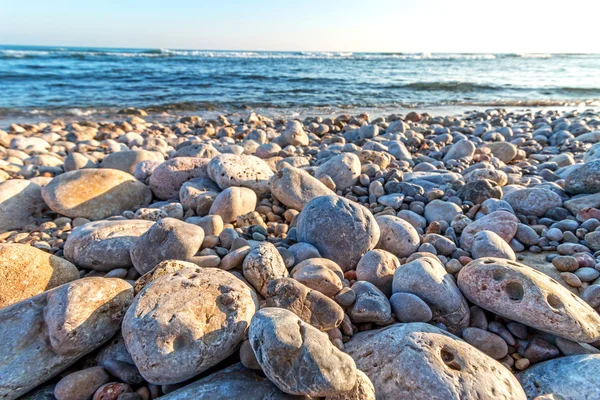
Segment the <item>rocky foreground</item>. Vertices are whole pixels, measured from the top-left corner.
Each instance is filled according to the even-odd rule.
[[[275,121],[252,113],[244,120],[184,118],[173,124],[148,122],[136,115],[120,121],[12,125],[0,138],[0,399],[114,400],[153,399],[452,399],[600,399],[600,152],[600,116],[595,112],[567,113],[543,111],[520,114],[493,110],[443,118],[414,113],[371,119],[367,115]]]

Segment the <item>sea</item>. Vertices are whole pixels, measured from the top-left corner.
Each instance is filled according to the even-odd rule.
[[[0,120],[52,119],[56,117],[101,118],[127,107],[141,108],[154,115],[211,114],[247,114],[253,111],[272,116],[301,116],[367,112],[380,115],[411,110],[440,112],[494,108],[600,108],[600,54],[470,54],[231,51],[195,50],[9,46],[0,46]]]

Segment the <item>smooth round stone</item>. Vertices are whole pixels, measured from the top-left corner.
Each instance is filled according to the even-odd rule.
[[[343,271],[336,263],[328,259],[322,258],[312,258],[301,262],[294,267],[290,273],[293,278],[314,290],[316,290],[330,297],[336,294],[342,289]]]
[[[169,260],[187,260],[196,254],[202,244],[204,237],[203,229],[198,226],[186,223],[173,218],[163,218],[154,224],[144,233],[135,240],[130,249],[130,254],[133,265],[140,274],[144,274],[149,271],[162,261]]]
[[[322,258],[317,248],[308,243],[299,242],[301,243],[295,243],[287,249],[293,254],[296,265],[297,264],[307,259],[314,258]]]
[[[61,379],[56,385],[54,391],[54,395],[57,400],[73,400],[90,399],[99,388],[110,381],[110,377],[103,367],[97,366],[74,372]]]
[[[156,384],[172,384],[182,382],[197,375],[222,361],[237,350],[237,346],[244,340],[251,319],[258,306],[256,295],[247,285],[230,273],[218,269],[193,267],[182,269],[176,272],[158,277],[145,287],[136,297],[124,318],[122,330],[126,346],[141,374],[148,382]]]
[[[508,345],[501,337],[495,334],[479,328],[470,327],[463,330],[462,335],[463,339],[470,344],[489,356],[497,360],[501,359],[507,355],[508,351]]]
[[[521,243],[528,246],[535,245],[539,242],[540,237],[535,230],[527,225],[519,223],[517,226],[517,230],[515,234],[515,238]]]
[[[153,197],[149,188],[129,174],[122,171],[110,169],[82,169],[61,174],[54,178],[49,184],[42,188],[42,195],[46,203],[54,211],[62,215],[72,218],[81,217],[93,220],[99,220],[115,215],[119,215],[128,210],[135,210],[147,206]]]
[[[65,243],[64,250],[65,257],[81,268],[92,269],[99,271],[109,271],[119,268],[128,268],[132,266],[130,251],[135,240],[153,225],[151,221],[139,220],[117,220],[113,221],[98,221],[85,224],[74,229],[68,237]]]
[[[269,179],[274,175],[268,164],[259,158],[249,155],[221,154],[211,159],[208,165],[208,175],[222,190],[232,186],[246,187],[255,191],[258,197],[263,197],[270,194]]]
[[[252,190],[244,187],[229,187],[222,191],[214,200],[208,214],[220,216],[224,222],[228,223],[236,221],[237,217],[246,214],[255,210],[257,201],[256,193]]]
[[[27,225],[35,222],[48,207],[45,203],[42,197],[42,187],[37,184],[27,180],[22,180],[10,179],[0,183],[0,233],[3,232],[21,228]]]
[[[63,167],[66,172],[86,168],[97,168],[97,164],[89,158],[83,154],[75,152],[76,153],[71,153],[65,158]]]
[[[358,281],[367,281],[373,284],[388,297],[392,294],[392,283],[394,272],[400,265],[398,258],[391,253],[380,249],[376,249],[368,252],[361,258],[356,268],[356,273]]]
[[[345,345],[345,351],[355,360],[357,368],[365,373],[373,384],[378,398],[389,399],[486,399],[525,400],[526,396],[518,382],[511,372],[496,361],[455,336],[431,325],[422,323],[396,324],[380,329],[356,333]]]
[[[466,139],[462,139],[455,143],[451,146],[448,152],[443,159],[445,161],[462,159],[466,159],[468,160],[472,159],[476,149],[475,144],[470,141]]]
[[[122,382],[131,385],[139,385],[144,381],[137,368],[134,364],[118,360],[112,359],[103,361],[102,365],[111,375],[115,377]]]
[[[599,277],[600,275],[600,271],[597,270],[593,268],[586,267],[584,268],[580,268],[576,271],[573,273],[583,282],[589,282],[593,281]]]
[[[185,268],[195,268],[197,265],[193,263],[184,261],[174,260],[167,260],[161,262],[155,266],[152,270],[146,273],[136,280],[134,287],[134,292],[136,295],[147,285],[154,280],[162,276],[171,274]]]
[[[400,258],[409,256],[418,250],[420,243],[420,239],[418,234],[412,225],[400,218],[394,216],[384,215],[375,218],[380,231],[380,237],[376,247],[387,251]]]
[[[301,211],[308,202],[317,197],[327,195],[335,195],[332,191],[320,181],[303,170],[289,166],[282,166],[273,177],[270,182],[271,191],[274,197],[290,208]]]
[[[182,185],[186,182],[196,178],[208,178],[207,167],[209,160],[202,158],[180,157],[170,159],[156,167],[150,177],[150,187],[155,196],[162,200],[173,199],[177,199]]]
[[[474,241],[476,233],[485,230],[494,232],[506,242],[510,242],[516,233],[519,220],[512,214],[506,211],[499,210],[491,213],[469,224],[463,231],[460,237],[460,246],[463,250],[470,251]]]
[[[390,298],[390,303],[393,311],[397,319],[401,322],[407,323],[412,322],[429,322],[432,318],[432,312],[430,307],[424,301],[414,294],[399,292],[394,294]]]
[[[351,357],[339,350],[330,342],[328,335],[305,323],[300,318],[290,311],[278,308],[264,308],[256,312],[251,322],[248,336],[252,348],[262,369],[267,377],[282,390],[291,394],[319,397],[334,395],[351,390],[356,385],[356,366]]]
[[[499,236],[493,232],[484,230],[476,233],[474,236],[474,241],[472,245],[471,252],[472,256],[474,259],[486,257],[491,257],[502,258],[514,261],[516,261],[516,257],[514,252],[508,243],[507,243]]]
[[[563,233],[560,229],[556,228],[552,228],[547,231],[545,236],[550,240],[553,241],[561,241],[563,238]]]
[[[179,200],[185,209],[191,209],[199,216],[203,216],[207,215],[214,201],[219,194],[220,190],[218,186],[211,180],[207,178],[196,178],[182,184],[182,185],[179,191]]]
[[[322,178],[329,176],[335,184],[336,190],[344,190],[356,184],[358,181],[361,171],[361,164],[357,155],[350,153],[346,153],[333,157],[319,166],[315,173],[315,178],[320,180]]]
[[[594,160],[585,163],[576,169],[575,169],[565,178],[565,191],[574,194],[584,193],[593,194],[600,192],[600,181],[596,178],[600,173],[600,160]]]
[[[391,306],[386,296],[370,282],[362,281],[358,281],[351,286],[356,295],[356,299],[352,305],[346,311],[353,323],[363,323],[367,322],[378,323],[384,323],[389,321],[391,317]]]
[[[291,120],[286,123],[285,129],[282,133],[281,137],[283,141],[283,147],[288,146],[308,146],[309,142],[308,136],[304,130],[302,123],[296,120]]]
[[[133,175],[135,172],[136,167],[139,162],[148,160],[153,161],[163,162],[164,158],[161,153],[139,149],[121,151],[109,154],[103,158],[99,168],[104,168],[115,169],[123,171]]]
[[[368,251],[374,248],[380,238],[380,229],[372,215],[366,208],[339,196],[321,196],[310,201],[299,214],[296,227],[298,242],[306,242],[316,247],[321,255],[337,263],[345,271],[354,269],[363,255]],[[336,231],[335,235],[330,234]]]
[[[79,270],[70,262],[61,258],[25,244],[0,244],[0,308],[13,304],[59,286],[68,282],[79,279]]]
[[[562,206],[562,200],[559,195],[552,191],[540,188],[524,188],[510,193],[504,196],[503,200],[507,201],[512,207],[516,213],[526,215],[533,215],[538,217],[542,217],[548,211],[553,208]]]
[[[424,215],[428,223],[436,221],[445,221],[451,223],[456,216],[462,214],[462,210],[458,205],[454,203],[436,199],[430,202],[425,206],[425,210]]]

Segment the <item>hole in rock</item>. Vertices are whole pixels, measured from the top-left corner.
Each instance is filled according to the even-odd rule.
[[[493,275],[493,279],[496,281],[501,281],[505,276],[505,272],[501,270],[496,270],[498,271],[494,271]]]
[[[518,282],[511,282],[506,285],[505,290],[511,300],[520,301],[522,300],[524,294],[524,290],[522,285]]]
[[[559,297],[554,294],[549,294],[547,297],[548,304],[552,307],[555,308],[560,308],[564,305],[563,304]]]
[[[458,371],[462,370],[462,366],[461,364],[456,358],[453,350],[446,346],[445,346],[441,349],[440,354],[441,358],[444,363],[450,368]]]

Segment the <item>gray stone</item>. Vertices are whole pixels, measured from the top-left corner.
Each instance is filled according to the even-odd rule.
[[[264,297],[267,293],[267,284],[272,280],[287,277],[288,271],[282,258],[276,247],[271,243],[267,242],[263,242],[252,248],[243,261],[243,272],[244,276],[253,287]]]
[[[488,257],[504,258],[509,260],[516,261],[516,257],[514,252],[510,246],[499,236],[493,232],[484,230],[476,233],[474,236],[474,241],[472,245],[471,252],[473,259]]]
[[[387,251],[400,258],[408,256],[417,251],[420,244],[420,239],[418,234],[414,227],[402,219],[395,216],[383,215],[375,218],[380,231],[380,236],[377,244],[377,248]]]
[[[356,273],[358,281],[367,281],[373,284],[388,297],[392,294],[392,283],[394,272],[400,265],[398,258],[391,253],[380,249],[376,249],[368,252],[361,258],[356,268]]]
[[[252,190],[244,187],[228,187],[217,196],[211,206],[209,212],[210,215],[219,215],[225,223],[235,222],[238,217],[253,211],[256,207],[257,199],[256,193]]]
[[[425,206],[425,210],[424,215],[428,223],[436,221],[445,221],[451,223],[454,218],[458,215],[462,214],[462,210],[457,204],[436,199],[430,202]]]
[[[116,169],[134,175],[136,167],[138,163],[145,160],[163,162],[164,158],[161,153],[139,149],[131,150],[121,151],[109,154],[103,158],[100,164],[100,168]]]
[[[555,207],[562,207],[562,200],[560,196],[554,192],[539,188],[524,188],[512,192],[504,196],[503,200],[507,201],[512,207],[516,213],[541,217],[549,210]]]
[[[460,247],[465,250],[470,251],[474,241],[475,241],[475,234],[480,231],[487,230],[495,233],[508,243],[515,236],[519,220],[512,214],[506,211],[495,211],[469,224],[463,231],[460,238]]]
[[[394,294],[390,298],[390,303],[393,311],[398,321],[406,323],[411,322],[429,322],[433,317],[431,309],[423,300],[414,294],[399,292]]]
[[[339,265],[329,259],[321,258],[311,258],[301,262],[294,267],[291,272],[291,276],[296,280],[302,283],[312,289],[320,292],[329,297],[333,296],[342,289],[343,272]]]
[[[500,336],[482,329],[472,327],[468,327],[461,333],[464,340],[476,348],[494,359],[499,360],[506,356],[508,353],[508,348],[507,344]]]
[[[301,211],[308,202],[317,197],[334,194],[331,190],[317,179],[313,177],[305,171],[300,169],[289,166],[283,166],[270,180],[271,193],[280,201],[288,207],[296,210]]]
[[[168,160],[157,167],[152,173],[149,180],[151,189],[155,196],[162,200],[173,199],[177,199],[182,185],[186,182],[196,178],[208,178],[207,166],[209,161],[207,159],[187,157],[176,157]]]
[[[581,167],[580,167],[569,173],[565,180],[565,191],[574,194],[584,193],[593,194],[600,192],[600,179],[598,178],[600,175],[600,159],[584,163]]]
[[[384,323],[390,321],[391,317],[391,306],[386,296],[376,286],[369,282],[363,281],[358,281],[351,286],[356,295],[356,299],[352,305],[346,311],[353,323],[364,323],[368,322],[379,323]]]
[[[264,197],[270,193],[269,180],[273,175],[273,171],[269,168],[268,164],[259,158],[249,155],[222,154],[211,159],[208,165],[208,173],[210,178],[217,183],[221,190],[231,186],[237,186],[246,187],[255,191],[258,197]]]
[[[359,158],[355,154],[349,153],[345,153],[334,157],[320,165],[315,173],[315,176],[318,180],[328,175],[334,182],[337,190],[344,190],[357,183],[361,170],[361,164]]]

